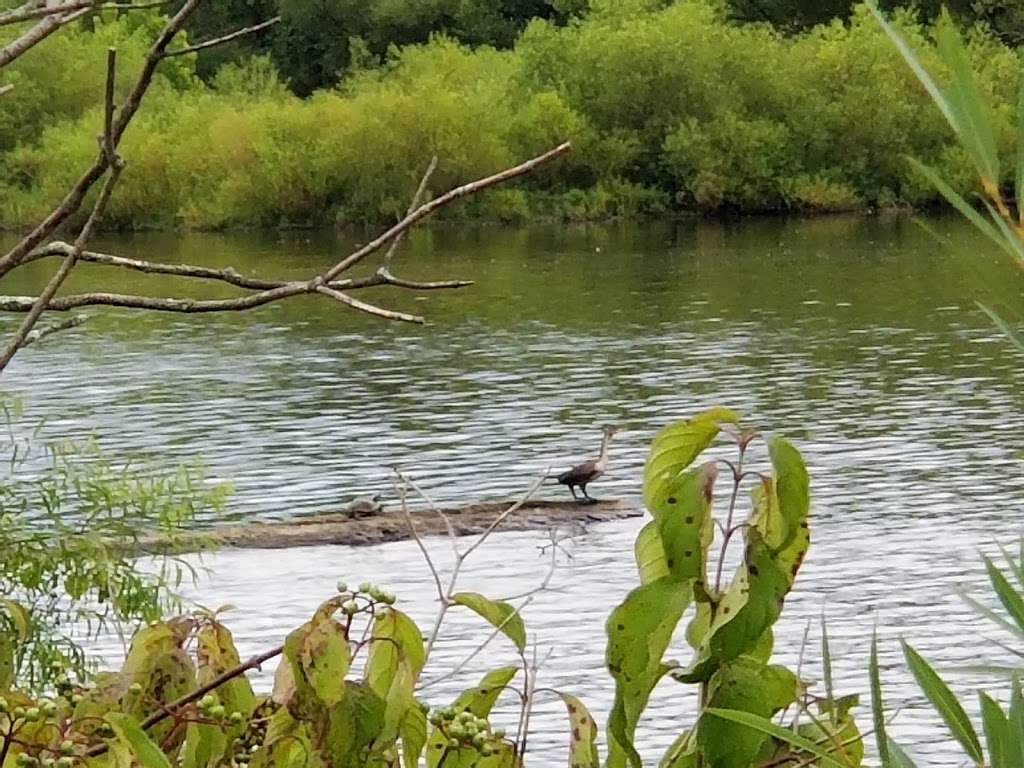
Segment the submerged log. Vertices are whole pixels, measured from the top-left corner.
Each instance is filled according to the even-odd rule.
[[[325,514],[278,522],[257,522],[219,527],[206,531],[144,535],[132,544],[132,548],[148,553],[182,553],[216,548],[272,549],[329,544],[365,546],[412,538],[405,516],[398,509],[389,509],[377,515],[354,519],[343,513]],[[615,500],[586,504],[558,501],[531,501],[507,517],[501,524],[500,531],[540,529],[618,520],[640,516],[644,513],[638,505]],[[457,536],[481,534],[512,502],[485,502],[453,507],[441,507]],[[409,510],[419,536],[448,535],[444,519],[436,511],[418,508]]]

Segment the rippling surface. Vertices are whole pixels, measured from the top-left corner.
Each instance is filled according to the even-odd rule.
[[[952,593],[957,584],[982,585],[978,551],[1020,533],[1021,363],[975,305],[976,300],[1012,309],[1021,305],[1022,278],[955,221],[934,222],[957,246],[953,257],[907,220],[824,219],[630,227],[420,231],[399,258],[395,270],[411,277],[469,277],[479,284],[456,294],[365,293],[367,299],[428,315],[426,329],[384,325],[321,299],[303,298],[237,316],[146,316],[100,311],[88,324],[23,352],[5,377],[5,387],[27,393],[30,415],[47,416],[49,435],[95,436],[114,455],[143,455],[168,464],[201,457],[213,476],[234,482],[233,519],[286,518],[334,507],[356,493],[388,489],[387,467],[401,465],[442,502],[505,497],[520,491],[549,464],[558,468],[593,451],[603,422],[621,424],[609,475],[591,489],[598,495],[637,498],[646,445],[659,425],[720,403],[797,442],[810,464],[814,495],[814,544],[777,632],[777,660],[796,666],[805,625],[827,611],[842,690],[865,692],[867,645],[877,616],[891,708],[903,707],[893,730],[929,766],[961,764],[900,665],[897,637],[907,637],[929,658],[947,667],[1000,655]],[[232,625],[245,653],[262,649],[306,618],[339,578],[376,581],[399,594],[410,613],[429,627],[432,582],[411,543],[366,548],[320,547],[278,552],[224,552],[203,558],[210,571],[193,593],[203,605],[236,604]],[[551,649],[542,684],[580,694],[602,721],[612,693],[602,662],[604,617],[636,580],[630,550],[639,521],[594,526],[570,545],[573,556],[525,612],[543,656]],[[214,264],[296,278],[320,270],[354,241],[344,235],[138,235],[96,244],[126,255]],[[497,596],[525,591],[544,577],[543,533],[497,535],[466,573],[465,587]],[[664,682],[640,731],[645,753],[653,761],[694,709],[694,691]],[[533,747],[540,765],[562,764],[566,747],[560,704],[543,698]],[[167,281],[85,267],[71,287],[166,293]],[[473,617],[453,615],[436,660],[440,669],[465,655],[481,635]],[[498,645],[473,661],[464,677],[436,685],[430,698],[440,703],[488,667],[511,658]],[[8,279],[4,292],[29,293],[45,279],[47,266],[34,264]],[[820,676],[815,628],[803,662],[806,677]],[[967,694],[978,681],[957,674],[958,690]],[[215,287],[190,289],[197,295],[231,295]],[[450,555],[446,541],[433,545],[439,559]]]

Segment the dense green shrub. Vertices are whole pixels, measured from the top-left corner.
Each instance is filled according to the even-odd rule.
[[[766,26],[730,23],[722,4],[705,0],[637,0],[626,3],[592,2],[590,13],[563,25],[535,19],[511,50],[466,46],[447,36],[392,51],[381,66],[368,43],[342,86],[301,99],[292,95],[269,57],[259,55],[221,68],[208,85],[198,78],[191,57],[172,58],[124,144],[127,168],[107,222],[121,227],[291,225],[391,220],[403,211],[430,156],[437,153],[440,165],[430,184],[434,192],[493,171],[569,139],[577,149],[572,156],[516,189],[482,197],[446,214],[516,221],[538,216],[586,219],[677,211],[822,211],[934,203],[938,194],[909,167],[907,154],[934,166],[964,192],[973,184],[970,163],[945,130],[941,115],[928,107],[927,96],[862,6],[849,19],[788,37]],[[0,115],[0,226],[23,227],[47,212],[95,153],[104,48],[117,44],[125,74],[136,68],[157,21],[156,13],[101,21],[43,44],[4,72],[16,85]],[[1014,52],[978,30],[969,37],[968,53],[991,102],[999,151],[1013,152],[1018,60]],[[928,65],[941,69],[931,41],[932,30],[903,13],[894,19]],[[56,61],[70,73],[64,79],[47,76]]]

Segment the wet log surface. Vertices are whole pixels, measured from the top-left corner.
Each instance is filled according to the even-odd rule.
[[[412,538],[406,518],[399,509],[388,506],[380,514],[354,519],[342,512],[299,518],[287,521],[240,524],[187,533],[144,535],[135,542],[133,548],[151,553],[172,551],[178,553],[214,548],[273,549],[330,544],[365,546]],[[590,504],[556,501],[531,501],[509,515],[500,526],[501,531],[541,530],[617,520],[641,516],[644,511],[636,504],[610,500]],[[502,501],[441,508],[457,536],[480,534],[514,501]],[[445,520],[431,509],[416,508],[409,510],[419,536],[447,535]]]

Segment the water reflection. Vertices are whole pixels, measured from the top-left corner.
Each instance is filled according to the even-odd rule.
[[[956,582],[981,583],[976,551],[995,535],[1017,535],[1022,479],[1016,457],[1024,424],[1017,361],[973,302],[1020,307],[1021,276],[955,221],[935,222],[965,256],[952,257],[909,221],[842,219],[507,230],[429,230],[414,235],[398,264],[409,277],[471,277],[479,284],[456,294],[366,294],[390,307],[427,314],[433,324],[423,330],[385,325],[307,297],[238,316],[179,317],[97,312],[89,324],[22,353],[6,377],[6,387],[28,392],[30,412],[48,417],[50,434],[93,434],[114,453],[144,453],[167,463],[202,456],[214,475],[232,480],[238,489],[230,514],[241,519],[289,517],[333,507],[350,494],[387,488],[387,466],[400,464],[443,502],[508,496],[550,463],[558,468],[593,451],[606,421],[626,428],[613,447],[611,471],[594,493],[636,498],[646,446],[657,426],[710,405],[727,404],[799,442],[811,465],[816,501],[815,544],[779,631],[779,659],[794,666],[805,622],[827,608],[833,628],[838,680],[861,692],[868,636],[876,612],[882,623],[893,704],[907,704],[898,729],[928,765],[958,765],[954,750],[934,738],[934,724],[900,667],[894,638],[903,633],[931,658],[950,665],[975,658],[978,629],[950,594]],[[215,576],[198,590],[204,604],[238,604],[234,622],[249,652],[303,620],[339,578],[377,580],[409,600],[418,619],[430,613],[429,580],[406,543],[364,550],[329,547],[268,554],[224,553],[206,559]],[[604,615],[635,580],[629,557],[636,522],[597,526],[574,544],[575,558],[526,614],[542,645],[554,644],[546,683],[578,693],[603,713],[611,692],[602,668]],[[225,265],[295,278],[321,269],[358,238],[332,233],[269,235],[134,235],[97,244],[126,254]],[[471,573],[469,586],[493,593],[521,592],[544,573],[535,534],[506,534]],[[643,739],[648,755],[672,740],[678,716],[692,711],[692,693],[667,683],[659,689]],[[167,280],[95,269],[81,269],[70,288],[168,292]],[[453,622],[443,652],[451,660],[474,642],[476,623],[468,616]],[[562,762],[564,740],[554,716],[535,744],[547,766]],[[5,280],[5,292],[29,293],[46,278],[37,263]],[[231,295],[231,289],[194,285],[192,295]],[[542,703],[542,714],[559,712],[560,703]]]

